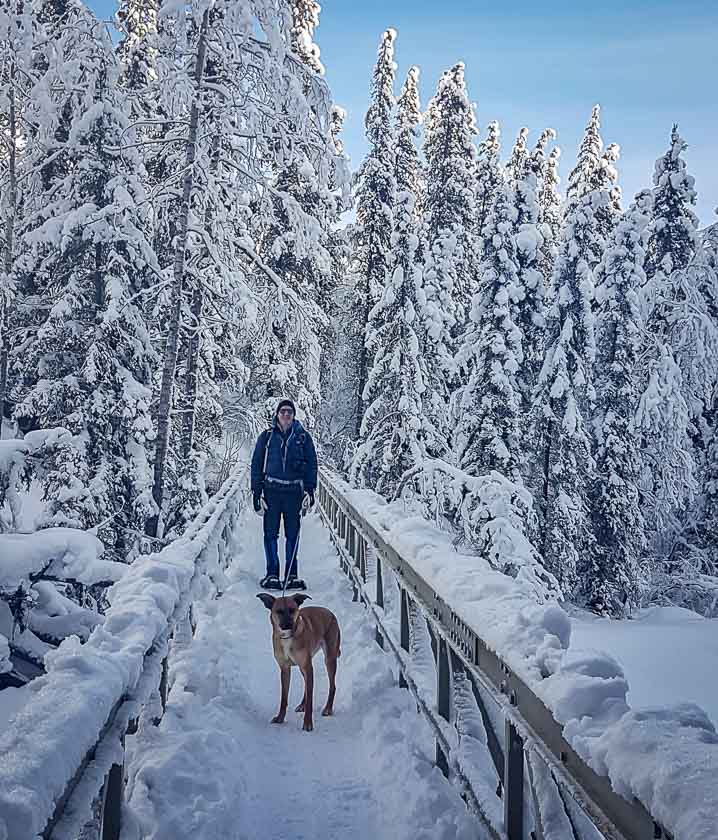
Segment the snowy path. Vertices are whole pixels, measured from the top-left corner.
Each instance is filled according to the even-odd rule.
[[[319,713],[328,689],[322,656],[316,659],[315,732],[302,733],[300,716],[291,712],[284,726],[269,725],[280,697],[278,671],[272,655],[268,612],[255,597],[263,567],[259,520],[253,516],[242,523],[243,553],[234,560],[230,587],[221,598],[200,608],[196,640],[174,658],[174,683],[165,717],[158,729],[148,728],[130,746],[130,807],[122,840],[141,836],[132,823],[139,819],[144,836],[165,840],[283,840],[343,838],[461,840],[483,836],[479,823],[468,814],[457,792],[432,764],[434,744],[408,693],[397,688],[390,657],[373,644],[373,630],[362,607],[351,603],[351,589],[337,570],[337,558],[317,515],[305,519],[300,554],[300,573],[308,579],[314,603],[330,607],[338,615],[343,635],[334,718],[322,718]],[[301,674],[293,669],[290,710],[298,703],[302,692]]]

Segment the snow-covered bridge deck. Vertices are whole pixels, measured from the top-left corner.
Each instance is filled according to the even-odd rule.
[[[268,612],[255,597],[264,566],[260,521],[250,514],[241,524],[242,547],[231,563],[230,585],[221,598],[198,605],[195,640],[174,654],[171,669],[172,688],[160,727],[149,727],[128,742],[130,774],[127,795],[131,813],[141,822],[140,836],[162,840],[183,840],[320,838],[398,840],[421,837],[438,839],[489,837],[465,808],[458,789],[450,785],[433,763],[434,739],[407,692],[398,690],[391,668],[396,663],[374,643],[374,630],[362,605],[351,602],[351,586],[337,573],[338,557],[317,514],[306,517],[302,537],[301,564],[314,603],[328,606],[339,618],[343,633],[335,716],[327,719],[318,714],[327,692],[326,672],[320,660],[315,670],[315,732],[301,732],[301,716],[291,712],[302,696],[302,676],[294,668],[288,719],[283,726],[270,725],[279,700],[279,673],[272,653]]]
[[[335,718],[315,717],[315,732],[303,733],[297,719],[272,727],[280,690],[266,610],[255,597],[263,567],[259,520],[241,511],[247,478],[239,473],[212,499],[180,540],[130,566],[111,592],[112,608],[84,645],[67,640],[47,661],[48,673],[29,686],[31,698],[0,737],[0,840],[87,840],[98,835],[83,831],[92,802],[104,825],[103,840],[210,838],[358,837],[505,838],[509,840],[649,840],[656,837],[713,840],[718,811],[713,789],[718,766],[718,735],[699,708],[632,710],[626,701],[628,685],[615,659],[596,653],[578,655],[569,648],[570,620],[556,604],[538,604],[530,583],[498,573],[480,556],[456,553],[449,537],[399,505],[389,505],[371,493],[354,491],[323,470],[318,496],[320,512],[306,518],[299,559],[315,602],[331,607],[339,618],[343,634]],[[327,689],[323,666],[318,663],[315,702],[318,707]],[[291,709],[301,694],[301,676],[294,673]]]

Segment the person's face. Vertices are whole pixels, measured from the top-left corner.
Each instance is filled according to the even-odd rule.
[[[278,413],[278,421],[280,426],[283,431],[286,431],[292,423],[294,418],[294,413],[291,408],[287,407],[282,407]]]

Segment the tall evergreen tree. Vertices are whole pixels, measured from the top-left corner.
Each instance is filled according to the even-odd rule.
[[[458,356],[459,368],[465,372],[467,383],[460,391],[460,418],[455,432],[453,449],[461,469],[471,475],[480,475],[496,470],[510,479],[517,479],[521,459],[519,417],[521,409],[521,397],[517,378],[523,359],[520,330],[514,322],[511,297],[519,286],[518,255],[514,233],[517,215],[512,193],[504,186],[498,193],[485,227],[486,234],[478,287],[473,299],[470,324],[466,331]]]
[[[529,161],[529,154],[527,144],[529,129],[525,127],[522,127],[513,146],[511,156],[506,166],[506,179],[511,187],[515,187],[519,181],[523,178]]]
[[[435,435],[422,411],[422,396],[425,391],[425,366],[417,333],[420,279],[416,264],[417,234],[416,195],[419,177],[418,153],[413,143],[420,120],[420,107],[418,89],[418,68],[411,68],[398,101],[396,163],[395,176],[397,189],[389,273],[382,297],[370,313],[367,343],[375,355],[364,394],[367,409],[363,419],[359,443],[352,467],[353,480],[391,497],[406,472],[424,460],[427,442]]]
[[[24,348],[26,381],[33,383],[15,413],[22,422],[42,427],[65,426],[73,435],[53,452],[42,482],[48,506],[45,523],[87,528],[102,524],[101,537],[123,556],[136,540],[145,518],[153,512],[148,448],[152,438],[150,372],[155,358],[138,298],[158,266],[150,243],[143,166],[117,90],[118,68],[107,33],[89,14],[80,14],[65,31],[49,69],[64,120],[69,116],[69,129],[63,153],[63,167],[44,172],[48,189],[34,205],[36,209],[23,232],[25,251],[21,266],[27,275],[48,278],[44,290],[50,303],[49,312],[30,346]],[[77,79],[72,76],[81,69],[84,86],[71,111],[64,96],[78,97]]]
[[[358,185],[356,193],[356,222],[353,235],[355,252],[353,266],[354,288],[350,314],[350,325],[356,368],[356,436],[360,436],[365,404],[362,396],[368,379],[369,365],[369,352],[366,346],[366,334],[369,312],[382,296],[390,259],[393,212],[396,189],[394,172],[395,138],[392,115],[395,104],[394,85],[396,68],[394,57],[395,30],[389,28],[382,36],[371,87],[371,103],[365,118],[366,135],[370,150],[358,174]]]
[[[320,6],[316,0],[291,0],[292,21],[291,38],[291,47],[293,52],[302,59],[307,66],[317,73],[323,73],[324,69],[320,59],[320,50],[313,40],[314,32],[319,24]]]
[[[539,220],[540,230],[543,241],[539,258],[539,266],[542,273],[547,291],[553,271],[557,254],[562,218],[562,198],[559,191],[560,179],[558,168],[561,151],[559,147],[555,146],[546,159],[542,151],[540,158],[539,195]]]
[[[581,594],[588,606],[597,613],[619,617],[639,602],[640,562],[645,539],[645,526],[639,502],[640,452],[634,420],[640,394],[640,385],[637,370],[642,344],[638,291],[644,283],[645,229],[648,222],[646,196],[639,194],[634,205],[619,224],[599,268],[599,303],[596,331],[596,470],[591,500],[597,550],[590,560],[582,581]]]
[[[513,319],[520,332],[523,351],[523,361],[518,378],[522,401],[522,413],[525,418],[529,416],[533,395],[544,356],[546,300],[544,278],[540,268],[540,260],[544,241],[540,224],[539,179],[543,172],[543,149],[554,133],[548,129],[542,135],[531,154],[526,153],[521,163],[518,155],[515,162],[512,197],[516,211],[514,227],[515,234],[517,271],[515,287],[511,290]],[[521,142],[525,148],[526,136]]]
[[[475,233],[478,239],[482,239],[484,226],[491,210],[498,191],[505,184],[505,176],[500,161],[500,130],[498,121],[491,121],[487,127],[487,135],[481,142],[478,148],[476,172],[476,216]]]
[[[426,165],[425,265],[424,278],[427,299],[434,302],[440,318],[456,334],[462,329],[468,317],[476,274],[475,211],[476,181],[476,151],[473,138],[476,134],[474,110],[468,96],[464,75],[464,65],[460,63],[443,74],[436,93],[429,103],[425,119],[424,154]]]
[[[649,237],[645,266],[646,282],[642,291],[642,306],[644,315],[653,333],[664,337],[668,329],[671,302],[677,296],[670,283],[673,273],[688,266],[696,251],[698,222],[694,209],[696,198],[693,177],[688,174],[682,154],[687,145],[678,133],[678,127],[673,125],[670,148],[655,164],[652,217],[649,226]]]
[[[669,573],[674,567],[673,555],[687,525],[690,531],[691,507],[699,488],[705,449],[711,435],[713,388],[717,378],[718,328],[713,310],[712,270],[696,259],[698,221],[693,210],[696,199],[694,180],[688,173],[682,154],[687,146],[674,125],[668,152],[656,161],[645,267],[646,279],[639,297],[647,329],[641,368],[644,386],[639,412],[644,468],[642,488],[651,536],[651,554],[661,562],[666,561]]]
[[[604,153],[599,131],[599,109],[596,105],[581,145],[578,162],[569,179],[568,199],[559,252],[551,282],[553,297],[547,316],[547,349],[537,388],[533,416],[536,472],[528,478],[537,496],[542,516],[542,552],[546,566],[557,578],[564,593],[570,597],[575,590],[583,569],[580,563],[593,556],[594,538],[590,519],[589,496],[594,467],[588,418],[593,397],[592,370],[595,358],[594,316],[592,309],[594,294],[594,270],[602,256],[607,238],[616,224],[618,208],[615,188],[617,148],[611,147]]]

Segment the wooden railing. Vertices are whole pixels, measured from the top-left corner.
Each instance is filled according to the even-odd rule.
[[[465,800],[495,838],[543,840],[548,836],[565,840],[602,837],[612,840],[651,840],[670,837],[638,800],[629,801],[614,793],[608,778],[598,775],[577,754],[564,737],[561,726],[527,684],[486,644],[475,628],[468,626],[412,566],[411,558],[401,556],[349,501],[344,485],[328,470],[321,471],[318,492],[319,510],[338,551],[341,567],[353,586],[354,601],[361,600],[373,616],[378,644],[394,653],[399,664],[399,684],[413,692],[418,708],[433,727],[436,739],[436,763],[446,775],[461,783]]]
[[[100,823],[102,840],[119,840],[121,811],[125,785],[124,742],[143,714],[151,715],[151,723],[157,724],[163,714],[169,687],[167,658],[170,641],[176,633],[192,637],[192,603],[204,578],[218,584],[226,567],[226,545],[234,530],[247,478],[244,471],[230,478],[203,509],[184,535],[157,553],[137,560],[117,586],[103,624],[71,654],[77,660],[49,670],[34,682],[31,700],[16,719],[16,725],[0,735],[0,837],[16,840],[77,836],[91,816]],[[107,681],[97,679],[96,667],[107,668]],[[113,695],[107,685],[117,683],[122,685]]]

